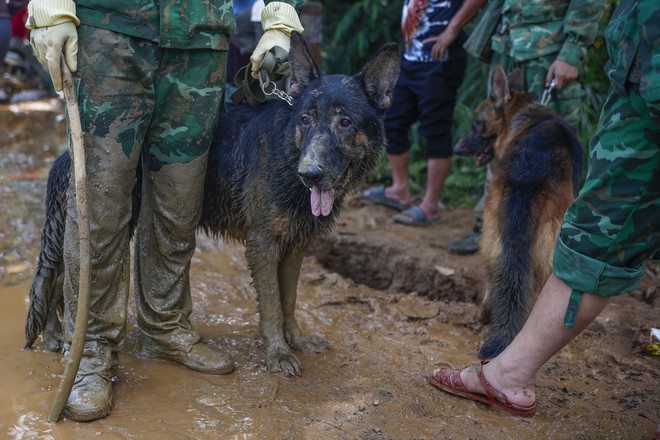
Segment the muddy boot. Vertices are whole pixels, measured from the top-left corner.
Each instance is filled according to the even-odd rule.
[[[115,369],[116,359],[107,345],[95,342],[86,342],[84,348],[79,370],[64,410],[65,416],[75,421],[86,422],[106,417],[110,412],[112,405],[112,381]]]
[[[192,370],[207,374],[225,374],[234,370],[234,361],[230,354],[226,353],[225,351],[206,342],[200,341],[186,348],[182,347],[175,349],[171,347],[163,347],[152,340],[147,340],[143,345],[143,354],[148,357],[158,359],[169,360]]]
[[[155,171],[145,163],[143,170],[142,202],[137,230],[135,263],[136,283],[135,293],[138,312],[138,325],[145,337],[143,352],[146,356],[173,361],[190,369],[208,374],[224,374],[233,370],[234,363],[230,355],[221,349],[203,341],[200,334],[194,329],[189,319],[192,309],[189,275],[190,262],[195,249],[195,236],[201,213],[206,161],[205,156],[190,162],[160,165]]]
[[[468,255],[476,253],[479,249],[479,239],[481,235],[482,222],[478,220],[475,225],[471,234],[461,239],[451,243],[448,246],[448,250],[453,253],[461,255]]]

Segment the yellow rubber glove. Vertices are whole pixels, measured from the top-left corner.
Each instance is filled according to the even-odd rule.
[[[72,72],[77,70],[78,37],[76,27],[80,22],[75,14],[76,10],[74,0],[31,0],[28,6],[28,19],[25,27],[30,29],[30,43],[37,58],[47,66],[55,89],[60,92],[62,88],[62,76],[60,62],[63,53],[68,68]]]
[[[263,10],[261,16],[262,26],[264,33],[260,39],[250,58],[252,69],[251,75],[256,79],[258,78],[258,73],[262,65],[265,53],[275,46],[280,46],[288,52],[290,48],[290,36],[292,31],[303,32],[303,28],[295,8],[287,3],[281,2],[270,2]]]

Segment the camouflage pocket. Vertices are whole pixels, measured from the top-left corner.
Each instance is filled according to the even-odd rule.
[[[545,1],[543,5],[528,4],[524,5],[521,12],[519,22],[526,24],[534,24],[541,23],[545,24],[554,21],[563,21],[565,17],[568,6],[568,2],[562,1],[553,3]]]
[[[114,0],[110,2],[106,0],[77,0],[75,4],[79,7],[84,7],[98,11],[102,11],[123,16],[130,18],[135,18],[143,4],[147,3],[147,0],[134,1],[118,0]]]

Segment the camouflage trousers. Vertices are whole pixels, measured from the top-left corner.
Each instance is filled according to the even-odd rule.
[[[208,151],[223,102],[226,52],[207,50],[184,50],[162,49],[152,42],[81,24],[78,29],[79,39],[78,68],[75,78],[84,136],[91,234],[92,266],[92,288],[90,294],[90,315],[85,348],[91,357],[106,358],[107,345],[115,349],[121,342],[125,331],[130,275],[129,224],[132,217],[132,196],[138,164],[142,160],[142,199],[137,227],[134,274],[139,327],[147,337],[172,348],[190,346],[201,338],[187,319],[192,310],[188,272],[195,247],[195,235],[201,209]],[[65,340],[71,341],[77,300],[79,269],[78,233],[74,183],[71,175],[67,203],[67,214],[64,247],[65,271],[64,301]],[[109,366],[91,362],[89,369],[104,370]]]
[[[490,82],[495,66],[500,65],[508,75],[516,68],[521,70],[523,81],[522,89],[530,93],[534,93],[540,100],[546,88],[545,84],[546,76],[551,64],[556,60],[557,54],[555,53],[522,62],[515,61],[512,57],[495,52],[492,56],[489,70],[488,83],[490,88]],[[582,101],[584,97],[584,91],[580,82],[575,81],[560,89],[552,89],[548,107],[563,117],[572,127],[577,127],[580,120]],[[484,194],[473,210],[475,217],[480,223],[483,219],[483,213],[488,192],[488,187],[491,174],[492,164],[489,164],[486,182],[484,186]]]
[[[572,325],[582,291],[605,296],[619,295],[634,290],[638,285],[645,271],[644,261],[660,249],[660,118],[649,113],[649,107],[639,94],[638,85],[631,85],[628,96],[620,96],[611,89],[602,111],[597,129],[591,140],[587,176],[579,195],[566,212],[557,243],[554,258],[554,273],[573,289],[565,324]]]

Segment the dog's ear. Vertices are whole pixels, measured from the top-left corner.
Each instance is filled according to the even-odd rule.
[[[394,43],[388,43],[379,49],[367,62],[361,70],[355,77],[361,84],[372,106],[382,113],[391,106],[394,87],[398,79],[400,70],[400,53],[398,44]]]
[[[497,104],[502,103],[506,101],[510,98],[510,94],[508,82],[506,75],[503,68],[499,65],[496,65],[494,69],[491,81],[491,97]]]
[[[522,71],[519,67],[515,67],[511,73],[508,78],[508,84],[510,90],[520,91],[518,92],[523,91],[523,80]]]
[[[311,81],[321,76],[321,72],[316,65],[304,40],[300,33],[293,31],[291,33],[291,42],[289,56],[291,82],[289,94],[294,97],[300,95]]]

